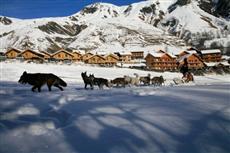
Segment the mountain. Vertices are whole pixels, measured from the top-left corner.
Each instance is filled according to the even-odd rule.
[[[118,6],[106,3],[97,3],[87,6],[77,13],[70,16],[65,17],[30,19],[24,20],[5,17],[0,17],[0,48],[4,51],[10,47],[14,47],[20,49],[30,48],[37,51],[47,51],[52,53],[61,48],[69,50],[73,49],[93,52],[102,51],[114,52],[115,51],[142,50],[147,51],[158,48],[182,48],[191,45],[200,48],[207,48],[211,47],[215,48],[226,47],[230,47],[230,29],[228,0],[211,1],[205,0],[148,0],[126,6]]]

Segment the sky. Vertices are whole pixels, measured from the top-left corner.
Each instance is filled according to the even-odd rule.
[[[144,0],[0,0],[0,14],[1,16],[5,16],[23,19],[39,18],[44,17],[55,17],[68,16],[76,13],[86,6],[87,5],[94,3],[99,2],[111,3],[119,6],[123,5],[127,5],[133,3],[142,1]]]

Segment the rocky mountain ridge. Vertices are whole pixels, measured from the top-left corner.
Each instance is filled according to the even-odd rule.
[[[20,49],[30,48],[37,51],[47,51],[51,53],[63,48],[69,50],[98,51],[105,51],[110,52],[117,51],[140,50],[147,51],[162,47],[167,48],[171,46],[177,48],[181,48],[189,46],[194,46],[200,48],[213,48],[230,47],[230,27],[227,0],[212,1],[202,0],[148,0],[126,6],[117,6],[112,4],[102,3],[97,3],[87,6],[77,13],[70,16],[65,17],[30,19],[24,20],[5,17],[0,17],[0,46],[1,50],[5,51],[10,47],[14,47]],[[225,11],[220,11],[222,7]],[[206,10],[213,10],[209,12]]]

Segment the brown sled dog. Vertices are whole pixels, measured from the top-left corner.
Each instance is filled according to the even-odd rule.
[[[58,88],[62,91],[64,89],[60,86],[66,87],[68,85],[62,79],[55,75],[51,73],[27,73],[25,70],[24,72],[20,78],[18,82],[22,84],[26,84],[27,83],[34,86],[30,89],[34,92],[37,87],[39,93],[41,91],[41,87],[45,84],[47,84],[49,91],[51,91],[51,87],[52,85]]]
[[[188,82],[193,81],[194,83],[194,78],[192,74],[193,73],[187,72],[185,76],[186,77],[181,78],[184,79],[185,82]]]

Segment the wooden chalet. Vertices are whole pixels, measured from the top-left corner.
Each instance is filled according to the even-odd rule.
[[[74,57],[74,55],[67,51],[62,49],[63,50],[60,50],[56,52],[53,54],[52,53],[52,58],[59,61],[69,60],[72,61]]]
[[[18,53],[18,57],[21,57],[25,60],[42,61],[44,60],[44,54],[38,52],[28,49],[26,49],[26,50],[22,52],[19,54]]]
[[[78,62],[82,61],[82,54],[81,53],[77,51],[73,51],[72,53],[73,57],[73,61]]]
[[[21,51],[14,48],[10,48],[12,49],[7,50],[4,55],[9,59],[15,59],[21,52]]]
[[[106,64],[106,60],[103,56],[99,55],[92,55],[94,56],[90,56],[89,58],[85,60],[85,63],[90,64],[97,64],[102,65]]]
[[[202,58],[204,62],[221,62],[222,57],[221,52],[219,49],[212,49],[208,50],[201,50]]]
[[[82,61],[84,62],[95,54],[89,52],[83,55],[82,56]]]
[[[119,57],[113,54],[107,54],[109,55],[105,55],[104,57],[106,61],[106,64],[112,66],[116,65],[119,60]]]
[[[132,63],[131,60],[132,60],[132,56],[131,52],[119,52],[119,60],[121,63],[128,64]]]
[[[169,70],[172,71],[177,69],[176,58],[176,57],[165,52],[151,52],[153,53],[148,53],[146,57],[145,56],[146,64],[147,68],[151,70],[165,71]]]
[[[140,59],[144,59],[144,51],[131,51],[131,59],[133,60]]]
[[[200,69],[204,67],[205,65],[202,59],[196,54],[184,54],[186,55],[182,56],[177,60],[178,64],[182,65],[184,61],[185,58],[187,58],[188,64],[189,69]]]

